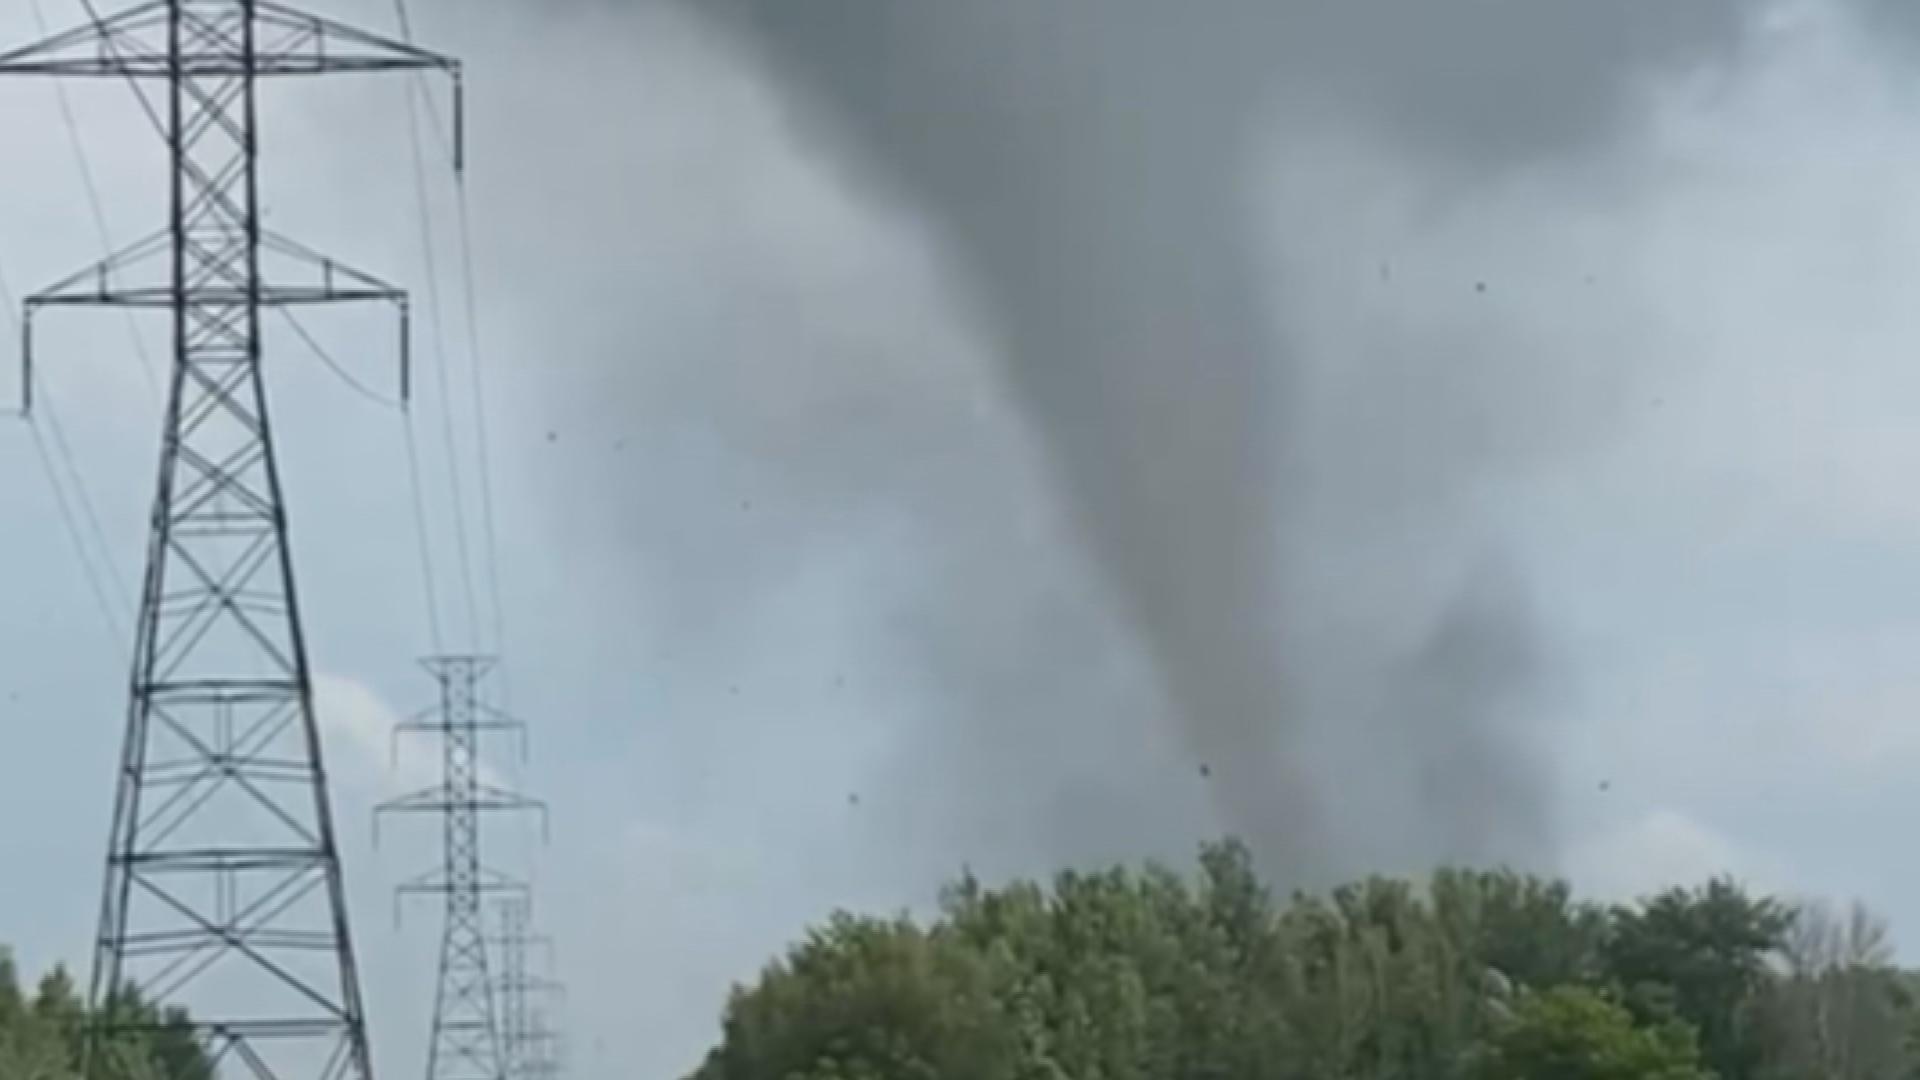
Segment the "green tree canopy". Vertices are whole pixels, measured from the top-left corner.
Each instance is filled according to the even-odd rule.
[[[726,1021],[726,1039],[698,1075],[708,1080],[778,1077],[782,1080],[1013,1080],[1011,1034],[993,997],[994,984],[985,961],[948,931],[927,933],[905,921],[878,921],[842,915],[814,934],[780,963],[768,967],[755,991],[736,995]]]
[[[1912,979],[1879,966],[1790,973],[1780,961],[1795,909],[1724,881],[1662,893],[1637,904],[1606,906],[1580,901],[1565,883],[1504,871],[1444,870],[1419,883],[1376,876],[1323,894],[1277,899],[1259,878],[1246,847],[1232,842],[1207,847],[1191,875],[1156,866],[1059,873],[1050,883],[1018,882],[990,888],[968,875],[949,888],[933,920],[834,918],[728,1001],[721,1040],[694,1080],[1628,1080],[1777,1080],[1810,1076],[1797,1062],[1846,1062],[1835,1078],[1875,1080],[1920,1076]],[[1871,1007],[1859,1004],[1858,988],[1874,988]]]
[[[1766,1055],[1766,1039],[1757,1008],[1770,973],[1769,961],[1779,955],[1795,919],[1792,910],[1772,898],[1752,896],[1733,882],[1717,879],[1698,889],[1671,889],[1635,906],[1616,908],[1604,950],[1607,972],[1624,990],[1644,1020],[1672,1014],[1698,1029],[1704,1061],[1724,1080],[1745,1080],[1758,1074]]]
[[[91,1019],[70,975],[59,967],[42,978],[31,997],[23,991],[12,957],[0,948],[0,1078],[7,1080],[80,1080],[84,1045]],[[106,1045],[97,1080],[212,1080],[213,1071],[183,1014],[157,1010],[127,993],[112,1007],[117,1015],[111,1027],[121,1030]]]
[[[1474,1080],[1712,1080],[1702,1068],[1690,1029],[1678,1022],[1652,1028],[1637,1026],[1631,1012],[1584,987],[1565,985],[1524,997],[1510,1017],[1497,1023],[1471,1070]]]

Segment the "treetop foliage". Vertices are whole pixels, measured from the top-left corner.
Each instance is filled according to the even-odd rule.
[[[1914,981],[1887,965],[1883,928],[1862,912],[1838,930],[1831,913],[1753,894],[1729,879],[1668,891],[1633,904],[1606,906],[1578,899],[1567,884],[1508,871],[1442,870],[1421,883],[1377,876],[1323,894],[1277,898],[1260,880],[1246,847],[1232,841],[1207,847],[1189,876],[1158,866],[1061,873],[1048,885],[1022,881],[991,889],[968,874],[948,888],[932,921],[835,915],[729,998],[720,1042],[690,1080],[1790,1080],[1899,1080],[1920,1075]]]
[[[91,1017],[68,972],[58,967],[44,976],[30,996],[23,988],[10,953],[0,947],[0,1080],[81,1080],[82,1058]],[[99,1080],[213,1080],[214,1070],[203,1054],[183,1013],[156,1009],[128,993],[110,1003],[112,1037],[104,1040]]]

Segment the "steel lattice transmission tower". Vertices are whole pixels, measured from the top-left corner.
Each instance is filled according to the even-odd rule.
[[[428,814],[442,818],[442,865],[399,887],[399,895],[437,895],[444,900],[444,920],[435,1006],[426,1075],[429,1080],[502,1080],[508,1074],[495,981],[490,968],[482,902],[489,894],[525,895],[526,886],[486,866],[481,856],[481,820],[489,813],[534,811],[545,815],[543,805],[481,779],[480,743],[484,733],[524,731],[523,726],[482,700],[478,685],[493,663],[479,657],[441,657],[423,662],[440,684],[440,705],[401,725],[398,732],[437,736],[442,747],[442,777],[437,785],[382,805],[377,814]]]
[[[566,1073],[566,1045],[560,1032],[551,1026],[546,1010],[541,1007],[530,1008],[527,1056],[523,1073],[524,1080],[560,1080]]]
[[[263,230],[260,213],[260,80],[348,72],[433,70],[459,77],[456,61],[263,0],[158,0],[0,56],[0,74],[129,80],[168,150],[171,218],[160,232],[27,300],[26,381],[31,392],[33,315],[55,306],[113,306],[169,311],[171,352],[157,483],[131,674],[131,699],[116,792],[90,999],[98,1007],[131,990],[149,1003],[186,1008],[221,1072],[265,1079],[367,1080],[371,1075],[360,991],[289,549],[286,507],[263,376],[263,311],[348,301],[383,301],[405,312],[404,293]],[[88,1072],[97,1077],[116,1031],[110,1018],[90,1038]]]
[[[509,1080],[533,1080],[548,1075],[547,1063],[551,1056],[551,1036],[536,1018],[544,1018],[543,1002],[564,999],[565,989],[553,979],[533,973],[529,966],[529,954],[540,949],[551,968],[553,960],[552,938],[531,932],[531,902],[524,896],[502,898],[495,906],[499,931],[490,941],[499,959],[498,987],[503,1046]]]

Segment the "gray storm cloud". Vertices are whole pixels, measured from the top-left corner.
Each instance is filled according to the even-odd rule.
[[[1419,779],[1414,804],[1373,827],[1383,834],[1421,833],[1414,857],[1543,857],[1548,837],[1502,823],[1548,820],[1525,741],[1504,737],[1509,694],[1538,676],[1522,589],[1498,574],[1469,577],[1423,644],[1347,640],[1332,663],[1306,662],[1321,623],[1338,617],[1339,592],[1296,580],[1314,563],[1293,549],[1308,534],[1295,495],[1341,484],[1342,455],[1379,456],[1381,441],[1397,441],[1395,467],[1441,503],[1475,465],[1446,442],[1476,435],[1442,426],[1403,432],[1351,431],[1309,448],[1289,433],[1298,350],[1272,316],[1249,221],[1251,147],[1265,124],[1362,125],[1444,176],[1469,182],[1582,150],[1608,138],[1649,76],[1706,62],[1735,45],[1747,5],[1729,0],[1685,4],[1575,0],[1441,4],[1394,0],[1343,3],[975,0],[936,4],[732,0],[718,6],[822,105],[815,134],[869,165],[936,220],[968,271],[1004,348],[1006,381],[1045,445],[1081,536],[1156,662],[1193,755],[1209,770],[1222,823],[1304,878],[1348,869],[1358,806],[1375,784],[1329,773],[1315,749],[1366,734],[1395,741]],[[1359,478],[1352,499],[1393,498],[1405,482],[1370,493]],[[1416,609],[1402,623],[1414,628],[1433,617]]]
[[[1909,53],[1885,73],[1861,68],[1858,44],[1781,41],[1678,106],[1656,83],[1728,57],[1763,0],[421,0],[420,37],[471,60],[474,190],[519,712],[536,725],[533,789],[558,801],[545,909],[576,991],[583,1073],[679,1075],[706,1049],[724,992],[829,909],[915,905],[963,861],[990,875],[1188,851],[1197,832],[1242,831],[1296,879],[1558,853],[1578,881],[1617,896],[1729,868],[1914,890],[1867,849],[1899,796],[1908,707],[1904,474],[1910,145]],[[399,706],[413,702],[417,619],[399,436],[339,439],[340,424],[381,421],[289,340],[277,372],[317,654]],[[115,752],[118,670],[19,427],[1,445],[17,475],[3,490],[21,581],[12,685],[23,709],[104,719],[60,726],[0,787],[52,821],[105,813],[88,776]],[[429,298],[397,84],[353,82],[290,95],[268,160],[280,223]],[[151,409],[116,320],[79,320],[47,375],[122,557],[136,557],[148,498]],[[16,287],[52,279],[86,258],[93,227],[60,166],[70,152],[49,89],[22,85],[2,100],[27,161],[1,261]],[[53,828],[25,843],[1,914],[26,927],[27,968],[78,955],[93,927],[64,899],[98,879],[92,840]],[[353,876],[388,1065],[417,1061],[431,957],[383,934],[394,861],[362,853]],[[121,86],[75,89],[116,229],[153,220],[154,144]],[[1829,0],[1878,12],[1870,47],[1920,43],[1911,0]],[[1631,423],[1619,422],[1619,389],[1581,371],[1640,366]],[[377,381],[390,339],[363,353],[346,332],[335,355]],[[1626,429],[1636,442],[1568,461],[1568,441]],[[1699,782],[1730,736],[1749,751],[1722,785]],[[379,27],[389,4],[324,2]],[[1566,791],[1536,769],[1562,755]],[[359,764],[340,746],[345,801]]]

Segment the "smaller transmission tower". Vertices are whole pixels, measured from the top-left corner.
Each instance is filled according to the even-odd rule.
[[[499,932],[490,942],[499,961],[497,986],[503,1046],[509,1080],[532,1080],[545,1075],[540,1068],[543,1061],[543,1025],[536,1025],[536,1017],[544,1016],[544,1003],[564,999],[564,988],[553,979],[532,973],[528,956],[537,949],[544,954],[549,971],[553,963],[553,946],[551,938],[531,932],[531,901],[525,896],[509,896],[495,902]]]
[[[536,1007],[529,1010],[529,1028],[526,1044],[526,1058],[521,1075],[515,1080],[561,1080],[566,1070],[565,1043],[561,1035],[550,1023],[547,1011],[543,1008]]]
[[[439,784],[380,806],[376,818],[391,814],[430,814],[442,818],[443,848],[441,865],[398,887],[399,897],[429,895],[443,898],[444,918],[435,1007],[425,1076],[429,1080],[501,1080],[508,1075],[481,906],[488,894],[524,894],[525,886],[486,866],[481,855],[481,819],[490,812],[544,812],[543,805],[481,779],[480,744],[484,734],[521,731],[521,724],[483,702],[478,686],[493,664],[487,658],[451,655],[422,662],[440,685],[440,703],[398,726],[397,733],[438,737],[442,747],[442,776]]]

